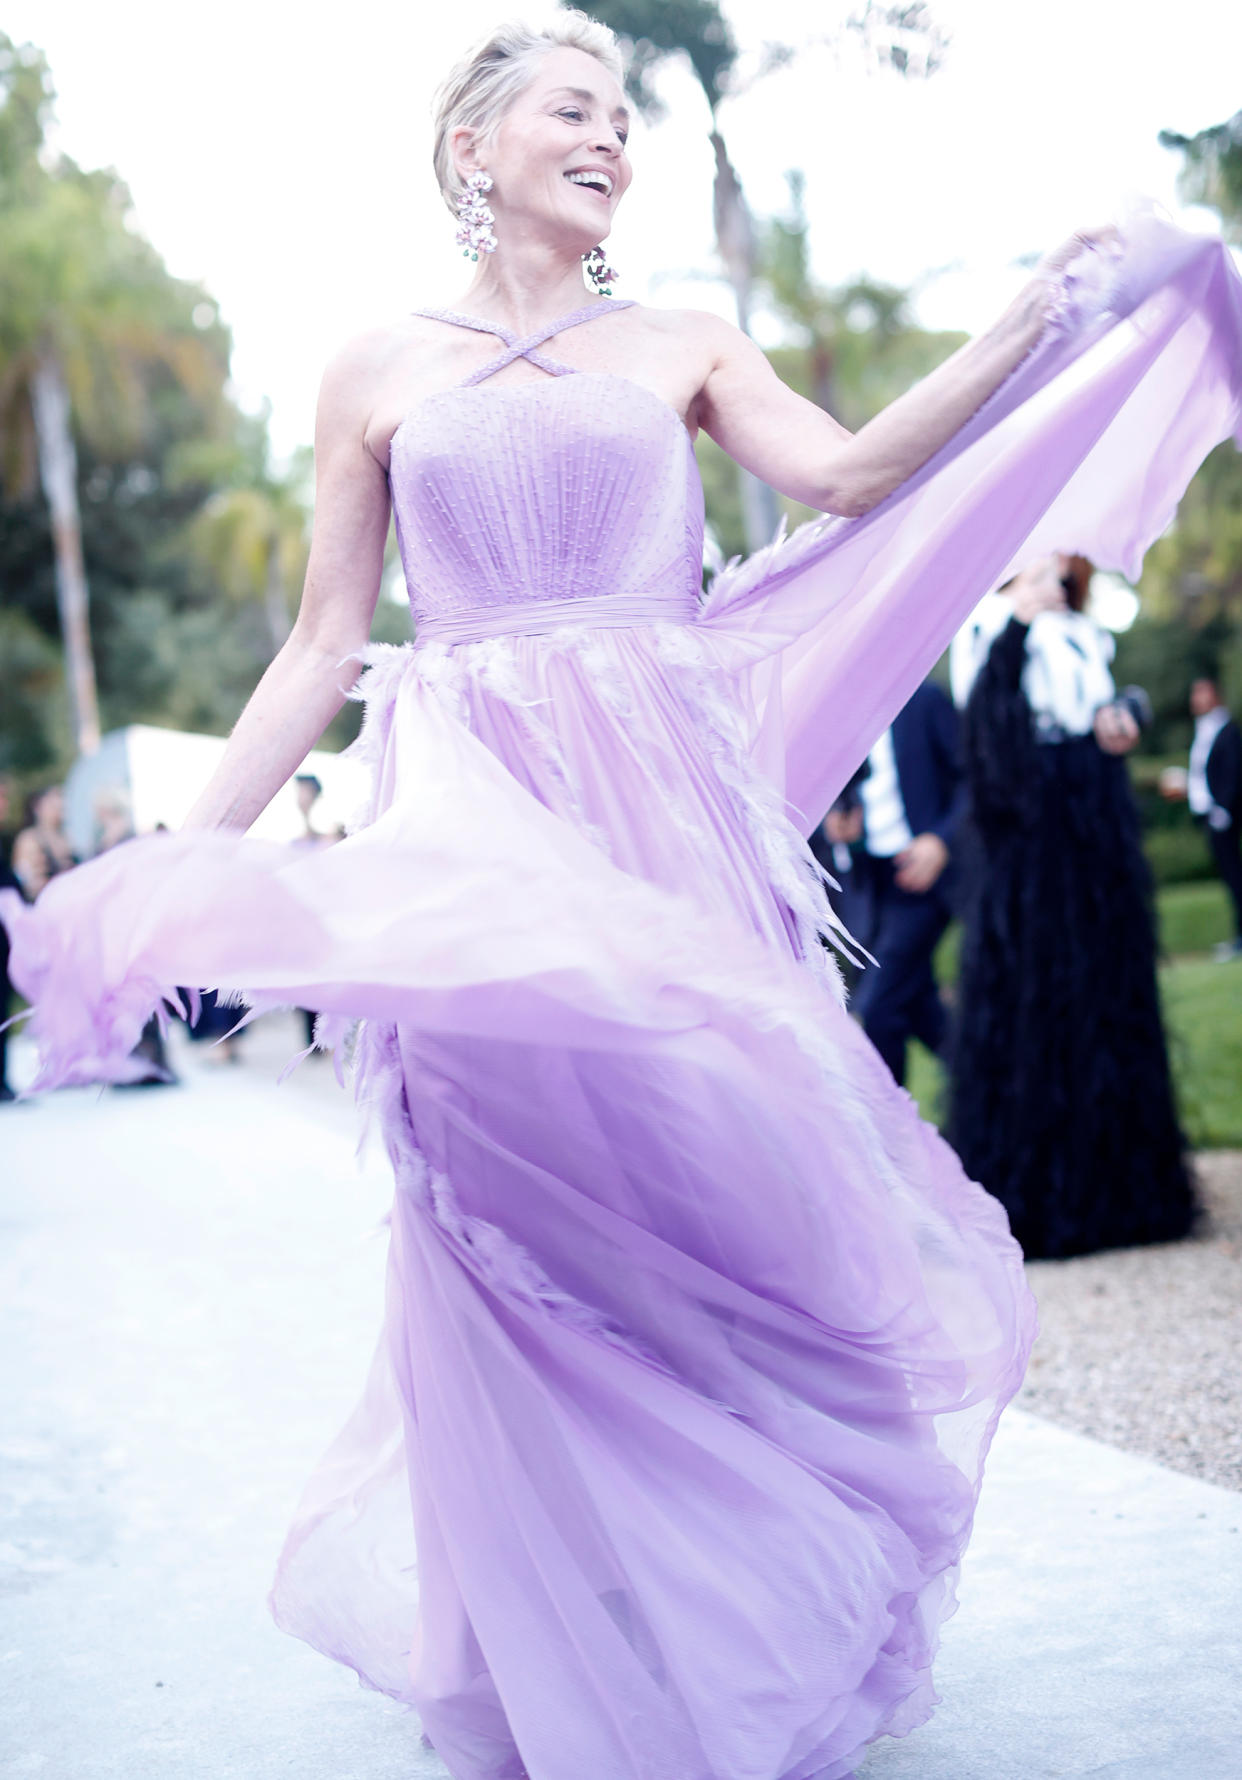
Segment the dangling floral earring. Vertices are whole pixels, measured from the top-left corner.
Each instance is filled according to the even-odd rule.
[[[493,230],[494,216],[483,195],[494,186],[490,175],[483,171],[478,171],[468,176],[465,187],[456,200],[459,221],[456,242],[463,250],[463,256],[477,261],[480,251],[487,253],[494,252],[498,244]]]
[[[601,247],[597,246],[582,256],[587,275],[600,295],[611,296],[612,292],[611,287],[616,281],[619,275],[608,263]]]

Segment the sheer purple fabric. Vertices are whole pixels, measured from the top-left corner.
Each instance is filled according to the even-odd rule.
[[[735,674],[758,662],[750,687],[767,734],[752,737],[771,776],[784,774],[790,804],[809,832],[983,594],[1040,552],[1071,550],[1136,579],[1146,549],[1171,521],[1188,481],[1211,446],[1238,433],[1242,375],[1242,279],[1220,240],[1186,235],[1146,208],[1137,208],[1124,224],[1124,249],[1117,257],[1087,252],[1070,268],[1061,316],[1038,347],[955,438],[891,497],[860,521],[819,521],[716,578],[701,621],[717,659]]]
[[[935,1704],[930,1671],[997,1416],[1021,1379],[1034,1325],[1019,1258],[998,1204],[968,1180],[848,1018],[820,934],[823,896],[785,800],[815,818],[1005,565],[1040,546],[1075,548],[1132,569],[1204,452],[1239,420],[1239,284],[1224,250],[1144,220],[1106,282],[1079,283],[1058,329],[936,461],[866,520],[821,523],[718,577],[700,604],[701,492],[685,427],[653,393],[620,376],[564,372],[536,339],[506,343],[548,378],[445,391],[410,414],[392,444],[392,492],[419,642],[373,654],[362,683],[374,801],[350,840],[306,856],[226,834],[140,840],[54,882],[32,910],[8,899],[15,979],[35,1004],[44,1084],[118,1077],[152,1003],[186,980],[322,1010],[329,1038],[355,1021],[360,1094],[376,1111],[396,1176],[386,1324],[364,1400],[310,1484],[280,1561],[272,1602],[280,1624],[414,1705],[456,1780],[843,1780],[875,1736],[908,1732]],[[620,305],[595,302],[559,325],[602,317]]]

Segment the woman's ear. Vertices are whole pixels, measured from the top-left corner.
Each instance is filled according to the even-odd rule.
[[[458,125],[449,133],[449,146],[450,156],[454,166],[463,177],[479,169],[480,165],[477,142],[477,132],[470,127]]]

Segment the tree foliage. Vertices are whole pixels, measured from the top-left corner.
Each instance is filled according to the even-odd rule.
[[[1154,617],[1178,619],[1196,629],[1219,620],[1242,622],[1242,459],[1232,442],[1222,443],[1209,455],[1191,483],[1180,505],[1174,526],[1149,552],[1142,579],[1145,603]]]
[[[88,173],[50,149],[43,137],[52,102],[50,75],[40,52],[0,37],[0,341],[0,474],[7,497],[31,499],[37,482],[49,511],[57,609],[75,746],[87,752],[99,744],[99,704],[79,479],[80,451],[86,447],[108,462],[130,457],[142,447],[162,378],[201,402],[220,404],[227,369],[227,341],[211,337],[214,312],[201,291],[171,280],[155,252],[131,224],[129,194],[113,173]]]
[[[1242,694],[1242,454],[1228,441],[1211,452],[1187,489],[1172,527],[1148,552],[1140,582],[1141,610],[1136,624],[1119,638],[1114,671],[1118,682],[1143,684],[1153,704],[1154,722],[1131,768],[1142,805],[1148,854],[1158,878],[1166,882],[1210,873],[1209,855],[1183,804],[1170,804],[1157,792],[1158,771],[1166,761],[1184,761],[1193,726],[1186,703],[1191,680],[1205,674],[1217,678],[1236,709]],[[1242,116],[1240,112],[1229,122],[1189,137],[1162,131],[1160,141],[1183,156],[1179,185],[1184,198],[1217,208],[1226,236],[1242,239]]]
[[[1170,131],[1161,131],[1159,137],[1160,144],[1183,154],[1183,164],[1179,177],[1179,188],[1185,200],[1215,208],[1220,215],[1226,236],[1235,242],[1242,242],[1242,110],[1226,122],[1210,127],[1189,137]]]
[[[766,39],[747,55],[742,52],[726,14],[716,0],[596,0],[589,11],[619,35],[627,61],[627,88],[638,109],[653,123],[665,114],[657,83],[658,72],[669,59],[684,58],[697,78],[714,120],[722,102],[749,89],[757,81],[811,49],[826,48],[841,56],[850,45],[860,51],[866,66],[908,78],[927,78],[941,66],[950,42],[924,0],[896,4],[872,0],[841,8],[832,28],[801,32],[796,42]]]
[[[39,157],[54,99],[50,72],[43,52],[32,45],[18,45],[5,35],[0,33],[0,181],[6,190],[18,192],[28,189],[39,176]]]
[[[38,472],[31,390],[37,367],[53,354],[68,395],[76,466],[75,487],[104,728],[141,720],[219,732],[227,729],[288,626],[310,532],[306,464],[273,465],[265,418],[240,413],[229,394],[230,336],[208,291],[173,275],[134,224],[128,190],[113,172],[88,172],[46,146],[54,92],[43,54],[0,35],[0,598],[0,768],[28,777],[61,771],[73,754],[65,694],[52,527]]]
[[[728,89],[728,79],[738,59],[738,49],[731,27],[715,0],[599,0],[590,7],[592,15],[610,28],[621,38],[627,64],[626,88],[638,109],[654,122],[665,113],[655,82],[658,72],[670,57],[686,57],[702,89],[713,116]]]
[[[1185,690],[1195,673],[1217,674],[1234,700],[1242,698],[1242,455],[1232,442],[1224,442],[1208,456],[1184,495],[1173,527],[1149,550],[1141,581],[1143,616],[1126,650],[1137,659],[1146,647],[1146,631],[1151,629],[1153,662],[1164,652],[1158,671],[1160,684],[1169,688],[1157,702],[1159,716],[1167,708],[1167,736],[1183,740]],[[1163,131],[1159,140],[1184,158],[1179,183],[1185,197],[1217,209],[1226,235],[1242,241],[1242,115],[1241,111],[1228,122],[1188,137]]]
[[[964,334],[927,332],[915,322],[911,307],[913,292],[863,277],[832,287],[819,282],[812,273],[804,175],[796,170],[786,175],[790,197],[787,213],[770,219],[763,231],[759,273],[769,307],[788,324],[798,344],[779,354],[782,376],[853,431],[857,429],[961,345]]]
[[[126,188],[111,173],[85,173],[65,161],[21,201],[0,187],[5,249],[0,261],[0,421],[6,446],[5,465],[9,490],[30,491],[34,470],[28,391],[38,354],[53,348],[63,369],[79,435],[116,460],[141,448],[162,385],[181,388],[205,413],[221,402],[227,373],[229,340],[203,290],[170,278],[151,246],[127,224],[130,202]]]
[[[820,284],[811,270],[803,175],[789,173],[790,204],[786,212],[761,224],[757,275],[766,307],[786,324],[790,342],[766,353],[784,383],[829,412],[851,430],[856,430],[963,344],[962,333],[925,331],[913,318],[912,292],[861,277],[836,287]],[[700,438],[697,448],[710,526],[725,556],[742,552],[746,541],[728,459],[710,439]],[[810,517],[810,510],[786,499],[781,504],[790,523]]]

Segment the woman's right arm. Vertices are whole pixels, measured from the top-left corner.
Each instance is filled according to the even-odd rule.
[[[360,353],[347,351],[328,368],[320,394],[315,438],[316,490],[312,545],[299,613],[288,639],[269,666],[239,718],[219,766],[182,827],[247,829],[295,771],[342,705],[356,670],[347,660],[365,647],[379,590],[389,517],[388,478],[364,443],[368,366]]]

